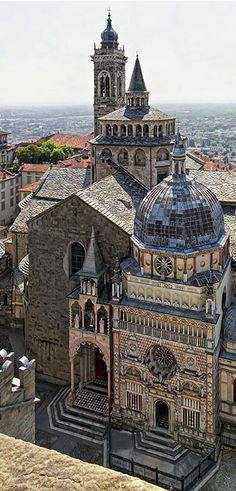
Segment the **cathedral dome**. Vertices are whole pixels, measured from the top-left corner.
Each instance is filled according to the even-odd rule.
[[[236,304],[232,304],[229,308],[226,309],[226,312],[223,321],[223,340],[227,342],[236,343]]]
[[[117,47],[118,43],[118,35],[114,30],[112,26],[112,23],[110,14],[109,12],[108,16],[106,29],[102,32],[101,37],[101,41],[102,47]]]
[[[206,187],[184,173],[179,174],[173,173],[149,191],[141,203],[136,213],[134,225],[134,235],[147,246],[165,248],[173,248],[179,250],[188,250],[217,243],[224,233],[224,221],[222,208],[215,195]]]

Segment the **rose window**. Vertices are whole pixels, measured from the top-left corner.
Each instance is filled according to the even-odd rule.
[[[171,273],[173,268],[171,259],[169,257],[165,256],[159,256],[155,261],[155,268],[158,273],[158,274],[167,276]]]
[[[155,345],[151,349],[147,357],[146,362],[150,371],[156,376],[161,376],[161,378],[166,378],[164,377],[170,376],[176,371],[177,367],[177,363],[174,355],[169,348],[165,346]]]

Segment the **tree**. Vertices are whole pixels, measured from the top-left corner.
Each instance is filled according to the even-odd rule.
[[[57,164],[59,160],[64,160],[65,158],[65,154],[62,149],[58,147],[59,148],[55,148],[51,153],[51,162],[55,164]]]
[[[39,163],[41,160],[41,148],[34,144],[31,144],[26,147],[21,148],[18,152],[17,155],[20,164],[21,163]]]
[[[65,144],[63,145],[62,145],[58,148],[62,149],[66,157],[68,157],[75,154],[75,153],[71,146]]]

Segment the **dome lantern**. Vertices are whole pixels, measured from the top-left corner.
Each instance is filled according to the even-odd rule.
[[[119,43],[118,42],[118,35],[115,31],[112,26],[112,23],[110,11],[108,12],[107,25],[107,26],[105,30],[102,32],[101,37],[101,46],[104,48],[117,48]]]

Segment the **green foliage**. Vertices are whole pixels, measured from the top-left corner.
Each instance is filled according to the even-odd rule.
[[[68,157],[75,154],[73,149],[69,145],[65,145],[57,146],[53,141],[49,140],[44,142],[39,146],[32,144],[20,149],[17,154],[18,159],[20,164],[25,163],[56,163],[60,160],[63,160]]]
[[[31,144],[26,147],[24,147],[19,150],[17,154],[18,159],[20,163],[40,163],[41,161],[41,148],[34,144]]]
[[[59,160],[63,160],[65,159],[65,155],[63,151],[59,146],[58,148],[56,148],[52,151],[51,156],[51,162],[55,164],[58,163]]]

